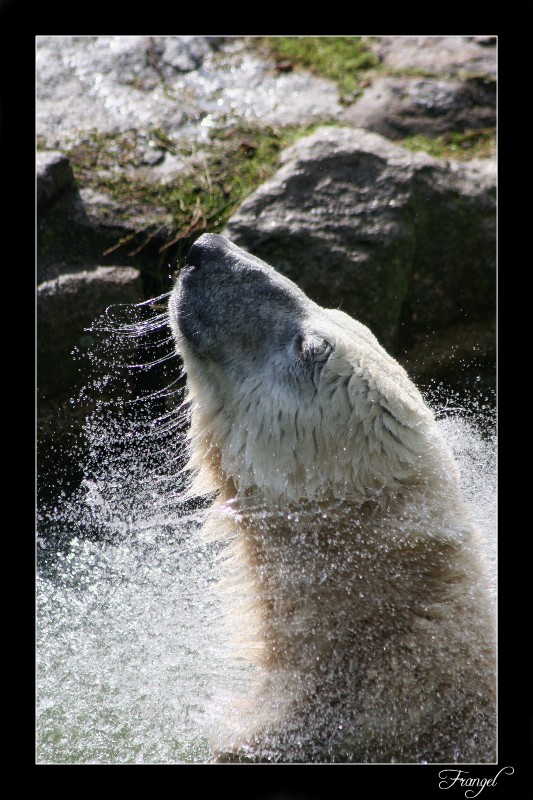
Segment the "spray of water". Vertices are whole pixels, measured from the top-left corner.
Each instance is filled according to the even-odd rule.
[[[78,400],[89,410],[84,432],[87,446],[83,467],[84,481],[76,494],[40,509],[37,545],[37,763],[201,763],[211,760],[210,740],[216,733],[226,704],[247,691],[252,677],[251,668],[232,657],[225,639],[215,568],[221,544],[204,541],[198,534],[204,515],[203,505],[187,498],[183,472],[188,409],[183,400],[184,380],[168,328],[163,296],[146,304],[113,308],[93,326],[94,345],[88,357],[94,373]],[[495,574],[495,441],[488,404],[467,409],[442,391],[429,398],[441,419],[440,425],[459,462],[467,501],[484,535]]]

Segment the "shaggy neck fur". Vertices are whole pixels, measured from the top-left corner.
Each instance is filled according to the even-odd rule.
[[[238,386],[228,397],[224,391],[224,377],[218,373],[216,365],[210,365],[210,379],[208,384],[193,372],[188,372],[188,391],[191,402],[190,457],[189,468],[197,475],[191,491],[201,493],[221,492],[225,498],[254,495],[270,503],[325,498],[349,499],[357,505],[384,495],[385,500],[411,486],[449,498],[456,493],[457,472],[453,459],[441,440],[432,416],[419,397],[415,415],[407,422],[376,388],[369,400],[367,388],[364,404],[358,396],[364,383],[353,371],[341,381],[332,382],[330,392],[317,394],[314,405],[304,409],[288,405],[285,396],[279,400],[259,383],[240,392]]]

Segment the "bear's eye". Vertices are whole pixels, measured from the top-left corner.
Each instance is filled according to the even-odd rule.
[[[305,344],[306,340],[304,334],[298,334],[294,340],[294,346],[296,354],[300,357],[304,357],[306,349]]]

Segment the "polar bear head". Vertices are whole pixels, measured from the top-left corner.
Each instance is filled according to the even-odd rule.
[[[373,494],[398,491],[407,486],[430,484],[443,475],[442,448],[431,412],[401,366],[385,352],[369,329],[338,309],[324,309],[308,298],[292,281],[218,234],[203,234],[193,245],[169,301],[169,318],[178,351],[184,362],[191,405],[191,467],[203,476],[203,491],[212,491],[228,485],[236,495],[259,494],[292,500],[326,497],[351,497],[361,502]]]

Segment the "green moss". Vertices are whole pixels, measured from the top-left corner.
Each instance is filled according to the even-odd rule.
[[[280,37],[258,37],[252,40],[255,45],[265,50],[278,61],[279,67],[289,69],[293,66],[301,66],[318,76],[336,81],[344,100],[352,100],[360,91],[361,83],[368,71],[379,66],[379,58],[371,51],[367,38],[354,36],[342,37],[328,37],[282,36]]]
[[[277,168],[280,151],[300,136],[310,133],[311,127],[295,128],[259,127],[241,124],[226,130],[213,130],[211,134],[211,144],[204,148],[201,160],[190,173],[184,174],[177,185],[165,188],[165,204],[173,214],[178,230],[194,225],[195,230],[220,230],[243,199],[273,174]]]
[[[168,242],[169,246],[193,234],[197,235],[205,230],[218,231],[222,229],[231,215],[244,198],[273,174],[277,166],[280,151],[301,136],[309,133],[318,126],[286,127],[260,126],[241,124],[211,130],[209,142],[197,149],[195,144],[175,142],[161,129],[148,130],[144,135],[131,131],[112,136],[94,133],[68,151],[75,177],[80,186],[88,186],[106,192],[127,209],[134,207],[163,208],[172,216],[175,230]],[[126,173],[124,168],[140,166],[148,142],[181,159],[187,167],[173,184],[165,185],[136,177],[134,172]]]
[[[386,66],[382,66],[380,70],[380,76],[387,77],[429,78],[437,79],[442,78],[442,75],[435,71],[426,68],[418,67],[408,67],[394,68]]]
[[[463,133],[455,132],[449,132],[436,137],[431,137],[421,134],[414,135],[399,141],[401,145],[411,150],[422,150],[435,157],[442,158],[452,158],[458,160],[465,160],[475,158],[491,158],[495,156],[496,150],[496,130],[492,128],[478,130],[469,130]]]

